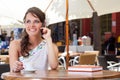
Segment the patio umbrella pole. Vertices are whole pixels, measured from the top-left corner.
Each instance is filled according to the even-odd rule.
[[[97,12],[94,8],[89,0],[87,0],[90,6],[93,11],[93,38],[94,50],[99,50],[101,54],[101,38],[100,27],[100,23],[99,18],[97,14]]]
[[[67,51],[66,60],[66,69],[68,69],[69,63],[69,35],[68,32],[69,34],[69,29],[68,24],[69,26],[68,21],[68,6],[69,8],[68,4],[68,0],[66,0],[66,47]]]

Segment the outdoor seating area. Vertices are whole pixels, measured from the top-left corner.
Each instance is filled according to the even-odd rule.
[[[104,55],[100,56],[99,53],[99,51],[86,51],[83,53],[77,54],[77,56],[74,55],[74,59],[73,57],[71,58],[70,59],[70,66],[81,64],[81,65],[85,64],[84,65],[99,65],[103,67],[103,70],[118,71],[119,73],[120,69],[119,56],[113,55],[106,55],[102,56]],[[60,62],[59,66],[64,66],[65,67],[66,65],[66,61],[65,56],[62,56],[61,59],[65,61],[61,61],[59,57],[58,58]],[[5,59],[8,60],[9,56],[5,55],[1,55],[0,57],[2,61],[5,61]],[[1,62],[0,64],[2,64],[0,66],[6,65],[9,66],[8,63],[8,61],[6,64]],[[2,67],[7,69],[8,70],[2,71],[4,72],[9,71],[9,67],[6,68],[7,67]],[[97,64],[96,63],[96,57],[98,61]],[[63,68],[65,69],[67,68]],[[2,72],[0,73],[2,74]]]
[[[81,49],[82,52],[76,52],[78,48],[77,47],[81,48],[79,47],[81,46],[73,46],[72,49],[70,45],[69,47],[69,51],[70,49],[69,54],[70,54],[69,57],[70,57],[69,62],[69,66],[77,65],[81,64],[81,65],[85,64],[83,65],[99,65],[103,67],[103,70],[107,70],[118,71],[119,73],[120,69],[120,57],[116,55],[112,54],[100,55],[100,52],[98,51],[96,51],[90,48],[87,52],[87,49],[89,48],[85,48],[84,52],[82,47],[82,51]],[[62,50],[62,54],[60,51],[60,54],[58,58],[59,62],[59,65],[65,67],[63,68],[67,69],[65,68],[67,64],[66,63],[66,54],[68,54],[64,51],[66,50]],[[65,49],[65,45],[64,48]]]
[[[0,61],[0,80],[105,80],[103,79],[112,80],[120,80],[120,4],[120,0],[24,0],[1,0],[0,3]],[[83,71],[79,70],[78,71],[74,70],[79,68],[82,66],[91,68],[94,66],[95,70],[98,67],[104,69],[98,69],[95,71],[87,71],[85,67]],[[69,68],[73,68],[72,72]]]
[[[73,45],[69,46],[69,48],[70,52],[69,50],[70,57],[70,61],[69,61],[71,66],[72,65],[76,62],[73,61],[77,60],[77,59],[80,54],[84,54],[84,51],[87,51],[85,50],[89,51],[93,51],[93,47],[91,46],[71,46]],[[59,55],[58,59],[61,65],[62,62],[64,64],[62,64],[65,68],[66,64],[66,59],[65,58],[67,57],[65,57],[67,53],[66,52],[66,47],[64,46],[64,50],[61,50],[63,51],[59,53]],[[59,47],[57,48],[60,50],[59,48],[61,47]],[[63,47],[62,45],[61,48],[62,47]]]

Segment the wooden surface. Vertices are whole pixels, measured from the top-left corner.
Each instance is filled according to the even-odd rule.
[[[3,62],[7,63],[8,65],[9,61],[9,55],[0,55],[0,60]]]
[[[118,56],[115,57],[119,59],[120,59],[120,55]]]
[[[9,58],[9,55],[0,55],[0,58]]]
[[[3,73],[1,77],[5,80],[82,80],[80,79],[85,80],[94,80],[109,79],[120,78],[120,72],[108,71],[106,70],[98,72],[89,73],[75,72],[70,72],[62,70],[50,70],[48,71],[37,71],[34,73],[19,73],[21,72],[17,73],[11,73],[9,72]]]
[[[81,56],[79,55],[85,53],[83,52],[79,53],[75,52],[77,53],[73,52],[75,53],[70,53],[69,57],[70,55],[70,57]],[[63,56],[65,57],[66,55],[66,53],[60,53],[59,52],[58,57]]]

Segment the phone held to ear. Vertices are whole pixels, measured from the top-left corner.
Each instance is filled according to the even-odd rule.
[[[43,29],[40,29],[41,35],[45,34],[43,33]]]
[[[44,34],[43,31],[43,29],[40,29],[40,33],[43,40],[44,39],[42,35]]]
[[[43,29],[40,29],[41,35],[43,35],[44,34]],[[43,22],[42,27],[45,27],[45,23],[44,24]]]
[[[43,32],[43,29],[40,29],[41,35],[48,33],[47,32],[45,29]]]

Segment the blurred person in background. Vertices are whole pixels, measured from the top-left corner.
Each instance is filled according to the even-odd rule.
[[[10,41],[14,40],[14,31],[11,31],[10,36]]]
[[[13,30],[14,34],[14,39],[20,39],[21,38],[22,30],[24,29],[20,28],[14,28],[14,32]]]
[[[106,46],[107,44],[106,48],[107,50],[107,54],[115,54],[116,43],[116,39],[114,33],[111,33],[111,36],[108,40]]]

